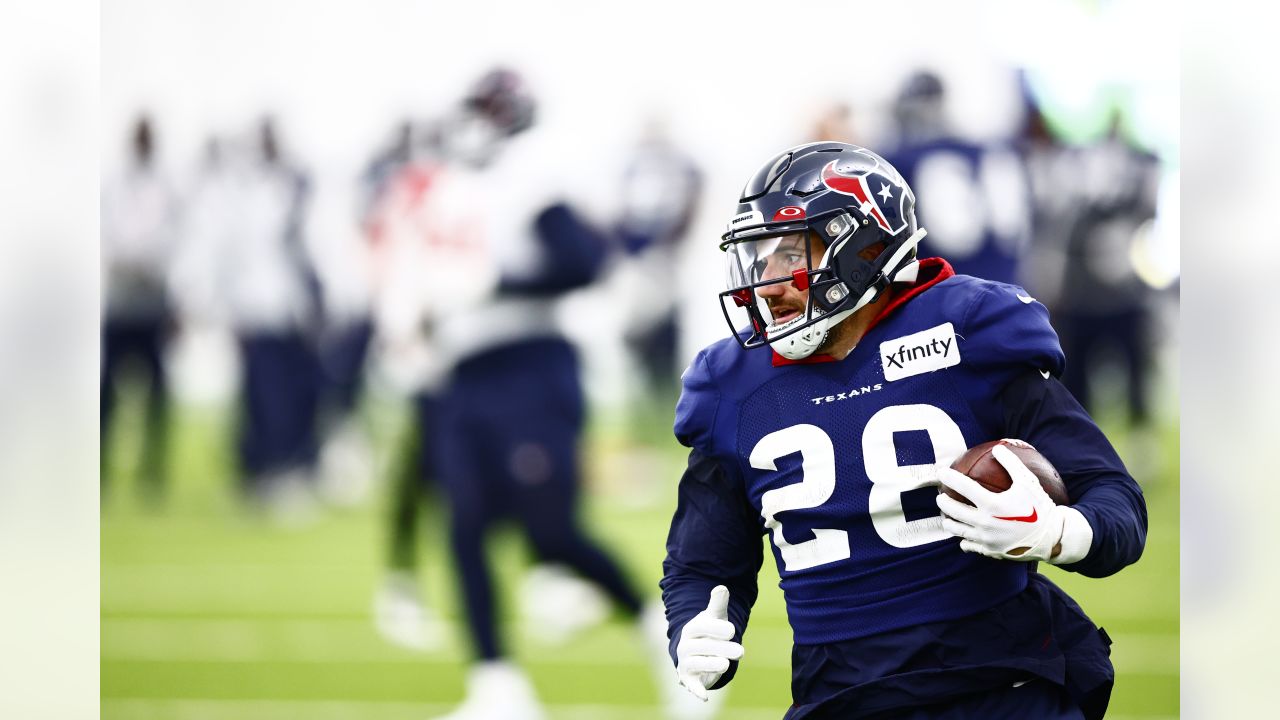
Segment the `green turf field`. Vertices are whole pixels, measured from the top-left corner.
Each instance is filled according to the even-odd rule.
[[[112,486],[102,513],[101,652],[102,717],[107,720],[427,719],[447,710],[462,697],[464,672],[460,632],[445,651],[420,655],[385,644],[373,631],[367,611],[384,554],[383,493],[363,510],[330,513],[305,528],[284,529],[245,515],[235,503],[224,416],[213,411],[177,412],[172,495],[165,510],[149,509],[136,499],[127,479],[130,461],[124,452],[111,467]],[[1115,639],[1113,655],[1119,674],[1109,718],[1170,718],[1178,715],[1178,542],[1177,427],[1164,427],[1158,447],[1160,471],[1145,481],[1152,525],[1144,560],[1115,577],[1099,581],[1048,570]],[[660,717],[647,655],[631,627],[618,620],[588,631],[561,647],[541,646],[515,626],[514,647],[555,720],[640,720]],[[656,595],[666,528],[683,455],[673,441],[658,453],[637,454],[625,439],[637,434],[596,427],[591,444],[589,522],[596,535],[620,554],[637,580]],[[779,718],[789,703],[789,634],[773,564],[766,560],[758,602],[746,640],[747,654],[721,717],[744,720]],[[423,533],[424,589],[446,616],[457,618],[438,512],[432,514]],[[508,600],[526,560],[515,537],[502,536],[494,549]],[[383,439],[395,434],[396,419],[375,423]]]

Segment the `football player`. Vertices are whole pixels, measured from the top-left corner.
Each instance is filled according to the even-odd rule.
[[[151,502],[160,499],[167,470],[168,426],[170,399],[164,351],[173,322],[169,277],[178,231],[178,204],[172,183],[158,165],[155,136],[150,118],[144,114],[136,120],[131,130],[129,166],[121,175],[107,183],[102,198],[102,248],[104,285],[100,390],[101,475],[104,495],[109,471],[110,431],[119,384],[130,359],[138,360],[147,380],[146,422],[144,428],[139,488]]]
[[[416,650],[433,650],[443,642],[445,625],[419,588],[418,530],[434,480],[433,424],[436,413],[435,387],[439,374],[431,368],[429,340],[420,329],[424,303],[418,299],[418,290],[431,280],[423,274],[433,261],[428,257],[422,218],[432,217],[438,209],[432,190],[445,175],[444,163],[427,127],[406,119],[397,127],[392,144],[376,154],[361,177],[360,224],[370,259],[371,319],[376,332],[370,344],[389,384],[411,405],[410,425],[395,450],[391,467],[386,570],[374,596],[373,613],[376,629],[387,641]]]
[[[251,150],[231,164],[234,183],[215,227],[201,229],[216,241],[208,271],[217,281],[222,308],[237,338],[241,358],[243,411],[238,448],[245,492],[249,499],[286,524],[314,517],[313,474],[316,457],[315,414],[319,396],[318,370],[314,352],[314,331],[320,312],[320,290],[314,263],[304,239],[312,186],[308,175],[285,149],[273,118],[265,116],[256,126]]]
[[[769,534],[794,636],[791,720],[823,718],[1097,718],[1106,708],[1114,676],[1107,637],[1064,592],[1035,570],[1040,561],[1092,577],[1106,576],[1139,559],[1148,525],[1142,492],[1098,427],[1058,381],[1065,360],[1045,308],[1020,287],[959,275],[941,258],[918,259],[915,247],[926,231],[917,225],[913,190],[883,158],[859,146],[824,141],[795,147],[769,159],[747,183],[723,240],[731,282],[720,298],[734,334],[700,352],[684,375],[674,434],[691,449],[669,534],[662,584],[678,681],[698,697],[729,682],[737,669],[763,554],[761,536]],[[1016,481],[1005,493],[992,493],[947,466],[968,447],[1004,437],[1029,441],[1059,469],[1072,504],[1056,506],[1011,453],[996,456]],[[971,506],[938,493],[940,483],[969,498]]]
[[[676,348],[679,332],[676,296],[640,300],[639,295],[651,295],[647,289],[662,284],[682,249],[700,202],[703,179],[697,163],[674,141],[662,120],[655,118],[649,121],[639,142],[632,150],[624,173],[621,193],[622,211],[616,226],[616,234],[627,254],[614,272],[623,276],[623,286],[630,291],[619,298],[619,303],[629,309],[624,337],[630,357],[635,359],[643,370],[643,382],[637,402],[656,397],[666,406],[661,414],[668,414],[676,393],[676,379],[681,368],[676,358]]]
[[[941,79],[929,71],[914,72],[901,89],[893,105],[893,118],[898,131],[898,145],[884,157],[924,199],[919,212],[921,223],[930,227],[930,247],[946,256],[958,273],[1005,282],[1021,282],[1020,261],[1030,242],[1032,215],[1031,189],[1022,157],[1008,142],[977,142],[964,138],[951,129],[945,113],[946,89]]]
[[[1098,359],[1114,349],[1123,377],[1130,423],[1141,428],[1150,420],[1149,384],[1157,294],[1138,276],[1130,251],[1145,224],[1155,217],[1160,181],[1159,159],[1128,142],[1122,132],[1122,115],[1113,113],[1106,136],[1078,150],[1074,159],[1081,194],[1076,205],[1078,212],[1066,233],[1064,263],[1061,269],[1061,323],[1064,346],[1072,351],[1073,362],[1062,381],[1088,409],[1102,405],[1091,384],[1091,370],[1096,371]],[[1111,262],[1098,262],[1099,256]]]
[[[531,682],[512,661],[498,625],[492,574],[485,552],[486,535],[497,522],[510,517],[520,524],[538,561],[561,565],[600,588],[623,614],[641,623],[642,599],[613,557],[584,531],[577,514],[580,485],[578,449],[586,411],[577,355],[555,320],[558,297],[596,281],[606,257],[606,238],[555,192],[557,177],[533,177],[538,168],[557,168],[559,158],[538,157],[544,146],[528,131],[534,124],[535,99],[521,75],[498,68],[482,77],[472,88],[458,114],[443,124],[441,142],[450,164],[449,186],[436,187],[442,209],[424,220],[436,281],[420,284],[431,310],[431,346],[444,371],[429,445],[434,448],[436,473],[449,505],[449,539],[459,579],[475,664],[468,675],[466,698],[449,720],[533,720],[545,717]],[[502,205],[479,204],[477,198],[503,197]],[[460,220],[450,229],[443,217],[449,212]],[[583,611],[570,605],[559,609],[564,615]],[[485,286],[483,267],[493,268]]]
[[[172,287],[184,328],[198,338],[223,325],[230,330],[238,347],[241,408],[239,412],[237,451],[245,501],[287,525],[315,518],[312,475],[316,451],[315,425],[319,374],[314,351],[315,328],[321,311],[319,278],[305,237],[312,189],[309,176],[282,141],[274,119],[264,115],[242,143],[212,136],[207,142],[198,175],[184,206],[184,239],[174,264]]]

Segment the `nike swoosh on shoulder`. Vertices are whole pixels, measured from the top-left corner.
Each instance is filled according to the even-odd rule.
[[[1035,302],[1035,298],[1026,295],[1020,294],[1016,294],[1017,299],[1025,304],[1029,304]]]
[[[995,519],[1022,522],[1032,523],[1036,521],[1038,516],[1034,507],[1031,514],[1026,516],[1010,516],[1006,517],[998,516],[994,516]]]

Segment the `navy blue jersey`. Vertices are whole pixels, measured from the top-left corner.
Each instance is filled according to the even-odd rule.
[[[971,446],[1003,437],[1020,437],[1034,444],[1061,471],[1073,502],[1094,528],[1093,548],[1073,569],[1105,576],[1138,558],[1145,538],[1146,518],[1141,493],[1100,431],[1056,381],[1065,361],[1045,308],[1019,287],[954,274],[944,261],[923,260],[920,284],[897,295],[849,355],[842,362],[820,356],[792,364],[771,353],[745,351],[729,338],[702,351],[686,372],[674,428],[679,441],[693,449],[670,534],[662,584],[674,644],[684,623],[705,606],[710,588],[725,583],[731,592],[729,614],[741,635],[756,595],[754,575],[761,561],[761,535],[769,535],[796,644],[806,646],[845,643],[910,628],[968,618],[1008,601],[1027,589],[1029,565],[961,552],[958,541],[943,531],[936,503],[936,465],[950,462]]]
[[[1004,282],[1015,282],[1018,278],[1018,259],[1031,240],[1031,190],[1023,162],[1012,148],[998,144],[978,144],[947,136],[900,148],[885,157],[901,174],[918,197],[917,212],[920,225],[928,229],[929,234],[922,244],[922,249],[945,255],[958,273]]]

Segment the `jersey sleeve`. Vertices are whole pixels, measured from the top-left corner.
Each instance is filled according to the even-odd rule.
[[[1039,372],[1027,371],[1008,384],[999,395],[1004,414],[1004,436],[1024,439],[1042,453],[1058,470],[1066,484],[1071,505],[1085,517],[1094,534],[1087,554],[1080,560],[1060,567],[1092,577],[1107,576],[1138,560],[1144,548],[1148,524],[1147,508],[1141,488],[1130,475],[1110,442],[1068,390],[1054,377],[1045,378]]]
[[[684,625],[707,606],[711,590],[718,585],[726,585],[730,594],[728,617],[736,628],[735,639],[740,643],[758,593],[757,578],[763,559],[762,526],[738,484],[716,459],[695,449],[690,452],[687,468],[679,484],[677,505],[667,540],[661,587],[668,623],[669,652],[675,662],[675,649]],[[722,686],[731,680],[738,667],[735,660],[715,687]]]
[[[997,388],[1003,387],[1028,368],[1049,372],[1052,376],[1060,376],[1065,366],[1065,359],[1057,334],[1051,326],[1047,309],[1019,286],[984,281],[975,291],[966,311],[959,331],[964,340],[963,350],[966,361],[978,365]]]
[[[676,407],[674,433],[681,444],[691,448],[697,448],[708,454],[713,454],[711,449],[715,418],[720,404],[720,395],[712,378],[706,349],[698,354],[682,376],[682,391]]]
[[[607,243],[601,232],[592,226],[577,212],[566,203],[555,203],[539,211],[533,221],[533,228],[538,247],[536,267],[528,269],[518,275],[508,274],[502,278],[498,291],[505,294],[538,297],[551,297],[587,286],[598,277],[607,257]]]

